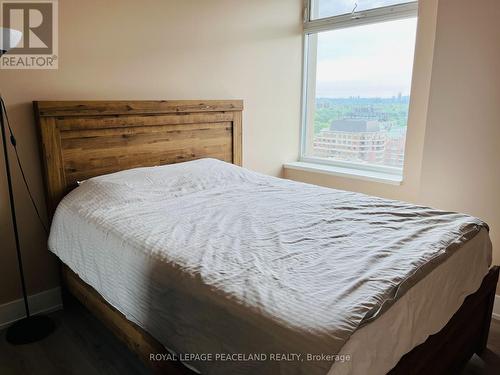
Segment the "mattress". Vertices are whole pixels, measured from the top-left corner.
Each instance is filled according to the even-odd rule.
[[[491,249],[484,222],[470,216],[269,177],[212,159],[160,167],[135,169],[90,179],[66,196],[55,211],[48,247],[68,266],[130,320],[142,327],[175,353],[184,356],[185,362],[203,373],[260,374],[298,374],[361,373],[367,363],[380,361],[381,374],[386,372],[402,354],[442,327],[467,295],[476,290],[491,261]],[[392,332],[408,335],[407,339],[382,336],[383,341],[367,340],[370,327],[382,328],[384,320],[394,325]],[[434,279],[447,285],[447,297],[433,300],[421,286]],[[457,277],[460,262],[475,265],[472,277]],[[425,308],[438,312],[437,324],[422,324]],[[189,357],[193,353],[206,354],[203,358]],[[411,325],[411,332],[405,331],[405,323]],[[381,349],[385,340],[390,351]],[[363,339],[369,345],[359,348]],[[379,361],[382,352],[389,356]],[[373,358],[366,351],[379,354]]]
[[[477,291],[491,264],[491,242],[487,231],[483,228],[475,237],[461,246],[454,255],[441,264],[412,288],[398,300],[383,314],[372,322],[358,329],[349,339],[343,347],[339,354],[340,360],[333,364],[328,374],[333,375],[371,374],[376,375],[385,374],[396,365],[403,355],[422,343],[431,335],[440,331],[447,323],[462,304],[467,296]]]

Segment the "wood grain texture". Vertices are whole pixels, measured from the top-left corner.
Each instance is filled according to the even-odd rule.
[[[65,290],[79,301],[110,330],[144,363],[156,374],[174,374],[183,375],[192,373],[179,362],[171,361],[149,361],[150,353],[168,353],[164,346],[148,333],[134,323],[129,321],[123,314],[109,304],[91,287],[85,283],[64,264],[61,270],[62,279]]]
[[[66,185],[65,170],[62,158],[60,133],[54,118],[47,118],[39,122],[38,133],[42,141],[40,149],[42,154],[42,159],[44,174],[44,179],[46,190],[47,209],[50,214],[54,211],[60,199],[66,192]]]
[[[242,165],[242,112],[235,112],[233,120],[233,146],[232,144],[233,150],[233,163],[240,166]]]
[[[138,114],[183,113],[214,112],[243,111],[243,100],[164,100],[162,101],[44,101],[38,103],[38,107],[39,115],[52,117],[57,116],[78,116],[87,115],[115,115]]]
[[[35,115],[41,144],[48,210],[52,214],[63,196],[81,180],[130,168],[163,165],[209,157],[240,165],[242,161],[242,117],[243,101],[237,100],[184,101],[60,101],[34,102]]]

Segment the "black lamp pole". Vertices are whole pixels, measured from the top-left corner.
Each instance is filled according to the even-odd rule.
[[[2,101],[0,110],[1,112],[0,120],[2,136],[2,140],[4,156],[5,165],[7,180],[10,204],[10,208],[13,226],[15,242],[17,254],[22,290],[26,312],[27,317],[30,317],[29,307],[27,299],[26,289],[22,262],[17,224],[15,207],[10,167],[7,145],[6,139],[4,119],[3,108],[3,98],[0,99]]]
[[[5,131],[4,112],[4,101],[0,95],[0,120],[5,167],[9,194],[10,206],[18,263],[22,290],[26,317],[16,322],[8,328],[6,336],[8,342],[15,345],[26,344],[34,342],[42,339],[49,335],[55,328],[53,321],[49,317],[41,315],[31,316],[30,313],[26,289],[18,231],[12,182],[9,159],[7,144],[7,136]],[[16,148],[16,142],[14,137],[11,133],[10,140],[13,147]]]
[[[22,261],[16,216],[15,204],[7,144],[7,138],[4,117],[4,108],[6,112],[6,107],[2,97],[0,94],[0,123],[5,166],[8,186],[10,208],[15,241],[18,264],[26,317],[16,322],[8,328],[6,336],[7,341],[13,345],[28,344],[42,339],[49,335],[55,328],[53,321],[48,317],[43,315],[31,316],[29,307]],[[0,27],[0,57],[9,50],[14,47],[20,42],[22,35],[21,31]],[[14,150],[19,161],[16,148],[16,141],[8,120],[7,113],[5,115],[10,135],[10,142]],[[29,188],[24,177],[24,173],[20,162],[18,163],[29,193]],[[32,199],[35,209],[38,214],[35,203]]]
[[[15,208],[13,191],[8,154],[5,131],[3,108],[3,99],[2,97],[1,110],[0,108],[1,114],[0,119],[1,127],[4,156],[5,165],[8,187],[11,214],[13,226],[15,242],[17,254],[22,290],[26,312],[27,317],[30,317],[29,307],[28,303],[22,262],[17,224]]]

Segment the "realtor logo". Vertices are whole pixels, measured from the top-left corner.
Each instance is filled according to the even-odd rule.
[[[1,14],[2,24],[4,28],[21,31],[23,35],[20,42],[15,46],[9,46],[12,47],[8,52],[0,57],[0,69],[58,69],[58,38],[57,0],[32,0],[30,1],[22,0],[1,1]],[[4,33],[3,45],[8,45],[10,38],[8,33]]]

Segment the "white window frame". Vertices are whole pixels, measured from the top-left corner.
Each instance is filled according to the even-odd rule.
[[[348,176],[352,170],[352,176],[358,178],[364,175],[368,177],[375,173],[381,176],[387,175],[387,181],[402,181],[403,171],[404,166],[401,168],[379,165],[356,163],[323,158],[306,156],[308,107],[308,100],[311,95],[315,95],[309,84],[311,61],[311,52],[309,44],[309,35],[325,31],[396,20],[410,18],[418,16],[418,0],[405,3],[346,14],[311,20],[310,15],[311,5],[314,0],[305,0],[303,31],[303,61],[302,84],[300,149],[299,164],[311,166],[310,170],[319,170],[323,164],[326,172],[331,173],[338,167],[341,175]],[[410,92],[410,107],[412,97]],[[405,161],[406,159],[406,147],[405,149]],[[316,64],[316,60],[311,63]],[[385,180],[383,176],[380,180]],[[311,79],[315,79],[314,75]]]

